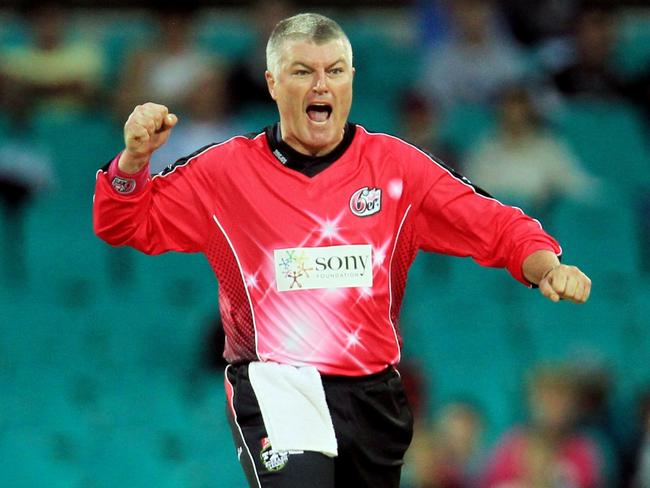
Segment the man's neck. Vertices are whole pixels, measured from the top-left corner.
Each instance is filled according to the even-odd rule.
[[[339,136],[335,141],[325,146],[315,147],[306,146],[291,134],[287,134],[285,129],[280,122],[279,124],[281,135],[281,139],[293,149],[301,154],[312,157],[318,157],[325,156],[332,152],[343,140],[345,132],[345,128],[341,129]]]
[[[300,151],[283,139],[279,124],[267,127],[265,130],[268,142],[272,153],[285,167],[295,170],[311,177],[316,175],[342,157],[352,143],[356,130],[356,125],[348,123],[344,128],[342,140],[333,148],[324,155],[314,155],[306,151]]]

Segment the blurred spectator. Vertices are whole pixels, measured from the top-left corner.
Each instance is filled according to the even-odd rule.
[[[0,59],[0,77],[5,78],[2,103],[12,115],[20,117],[30,112],[34,108],[42,108],[47,111],[83,109],[99,96],[103,72],[105,67],[101,49],[86,40],[71,40],[67,31],[68,12],[58,4],[46,2],[35,4],[26,9],[25,14],[31,30],[31,44],[10,49],[3,53]]]
[[[570,34],[571,28],[579,11],[580,1],[576,0],[499,0],[500,7],[511,28],[512,33],[519,42],[529,46],[534,46],[565,37]]]
[[[451,402],[443,408],[434,425],[433,431],[429,442],[428,457],[422,465],[423,477],[419,488],[468,488],[477,486],[479,473],[482,463],[481,437],[483,429],[483,420],[478,410],[471,402],[463,401]]]
[[[290,1],[282,0],[259,0],[254,3],[250,15],[254,23],[253,28],[257,38],[254,51],[247,56],[243,57],[233,65],[228,84],[229,99],[235,111],[239,111],[247,105],[252,104],[266,105],[275,112],[275,104],[269,94],[264,74],[266,70],[266,42],[276,24],[281,20],[294,14],[294,8]]]
[[[399,133],[400,137],[424,150],[432,153],[437,157],[453,165],[457,160],[448,145],[440,139],[440,114],[438,109],[425,98],[417,93],[408,91],[400,101],[400,124]]]
[[[610,365],[600,358],[598,352],[593,350],[587,350],[573,354],[572,365],[572,374],[575,378],[578,397],[577,405],[576,424],[581,431],[586,433],[597,443],[599,450],[603,456],[603,476],[607,486],[617,486],[619,477],[619,461],[622,449],[621,434],[616,421],[610,409],[610,402],[613,386],[613,380]]]
[[[503,84],[511,82],[522,77],[525,71],[523,60],[518,49],[495,30],[494,11],[489,1],[479,0],[461,0],[451,3],[453,37],[439,46],[434,46],[425,57],[425,70],[423,78],[418,82],[418,90],[429,99],[444,108],[460,103],[474,103],[489,102]]]
[[[412,359],[405,359],[399,364],[399,369],[405,393],[413,414],[415,418],[423,418],[429,401],[428,394],[425,382],[425,378],[422,372],[422,365]]]
[[[449,8],[450,0],[419,0],[415,2],[414,17],[418,23],[418,45],[429,47],[436,45],[448,39],[450,35],[450,13]]]
[[[225,89],[225,69],[216,67],[210,71],[206,71],[194,80],[191,86],[184,87],[185,91],[183,97],[177,99],[183,111],[179,113],[179,122],[172,132],[166,144],[153,154],[151,160],[151,173],[157,173],[181,157],[185,156],[210,143],[224,141],[240,132],[228,116],[227,97]]]
[[[501,439],[494,451],[486,471],[483,486],[490,488],[530,488],[593,488],[601,486],[602,474],[602,463],[600,454],[595,443],[588,437],[578,432],[575,427],[577,407],[578,393],[570,370],[562,367],[545,367],[536,370],[529,383],[528,402],[530,420],[528,425],[514,428]]]
[[[554,200],[563,196],[583,196],[589,188],[595,187],[595,181],[582,170],[572,152],[551,133],[544,128],[540,117],[526,89],[520,86],[511,86],[503,92],[498,110],[498,126],[493,134],[486,137],[470,152],[465,168],[466,174],[477,184],[493,194],[509,203],[522,205],[537,215],[543,215]]]
[[[621,95],[625,91],[623,81],[613,68],[611,64],[617,35],[615,19],[611,11],[601,8],[590,8],[584,10],[579,16],[576,26],[575,35],[575,47],[574,60],[564,69],[554,75],[554,81],[558,90],[565,95],[604,98],[609,98]]]
[[[53,179],[52,162],[47,150],[35,144],[28,128],[21,124],[14,123],[0,140],[0,199],[2,203],[4,235],[2,253],[3,263],[2,268],[7,279],[13,286],[24,281],[26,277],[25,235],[24,222],[26,209],[35,194],[50,185]]]
[[[146,48],[132,52],[128,59],[117,90],[116,117],[121,120],[128,116],[136,105],[152,100],[167,106],[176,113],[184,113],[183,94],[188,86],[194,86],[203,76],[215,68],[215,60],[208,56],[197,51],[193,44],[191,25],[194,9],[189,6],[174,6],[156,10],[159,33],[158,41],[150,43]]]
[[[529,49],[530,59],[536,61],[546,82],[546,73],[559,71],[565,68],[573,60],[572,43],[572,36],[575,23],[582,2],[578,0],[499,0],[501,11],[506,19],[515,38]]]
[[[405,488],[420,488],[421,468],[422,463],[427,463],[426,459],[422,461],[423,453],[430,435],[427,418],[427,405],[429,401],[428,394],[422,370],[422,365],[412,359],[404,359],[400,364],[399,369],[407,399],[413,413],[414,423],[414,432],[412,442],[406,454],[402,472],[401,485]]]

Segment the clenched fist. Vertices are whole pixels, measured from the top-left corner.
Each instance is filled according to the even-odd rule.
[[[166,142],[173,128],[178,121],[177,115],[169,113],[167,106],[148,102],[144,104],[136,106],[124,125],[124,134],[125,148],[118,163],[119,170],[132,174],[137,172],[147,164],[153,152]]]
[[[577,267],[560,264],[552,268],[539,283],[539,289],[542,294],[554,302],[564,299],[569,300],[575,303],[583,303],[587,301],[589,297],[591,289],[591,280],[581,271]]]
[[[538,284],[539,289],[542,294],[554,302],[557,302],[562,299],[571,301],[575,303],[585,303],[589,297],[592,283],[588,276],[575,266],[560,264],[559,260],[553,252],[546,250],[541,250],[533,253],[524,260],[523,267],[524,276],[529,282]]]

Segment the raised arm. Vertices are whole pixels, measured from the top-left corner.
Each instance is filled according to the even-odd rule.
[[[195,160],[201,157],[199,153],[178,161],[172,170],[150,177],[149,172],[149,160],[153,152],[165,143],[178,120],[165,106],[152,103],[146,103],[136,107],[124,126],[125,147],[121,154],[98,173],[93,208],[94,229],[97,235],[111,245],[128,245],[148,254],[156,254],[168,251],[197,252],[202,250],[209,221],[209,195],[201,189],[201,182],[206,180],[198,174]]]

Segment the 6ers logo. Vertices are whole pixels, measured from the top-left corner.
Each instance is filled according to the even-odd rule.
[[[381,188],[375,188],[363,187],[355,192],[350,199],[350,209],[353,214],[362,217],[369,216],[379,212],[381,208]]]

